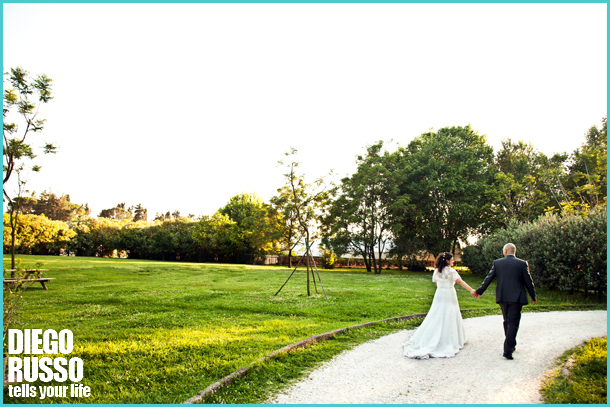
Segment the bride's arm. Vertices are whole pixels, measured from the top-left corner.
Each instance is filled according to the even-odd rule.
[[[457,283],[459,284],[468,291],[472,294],[475,290],[471,288],[468,284],[461,279],[457,279],[456,282]]]

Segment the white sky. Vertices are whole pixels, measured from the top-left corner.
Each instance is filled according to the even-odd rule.
[[[571,152],[584,141],[584,133],[607,114],[607,5],[599,4],[3,4],[3,69],[20,66],[35,74],[44,73],[53,79],[55,99],[41,109],[40,116],[48,121],[43,133],[30,139],[37,147],[48,141],[61,146],[56,156],[39,156],[35,162],[43,165],[42,172],[29,175],[28,188],[39,192],[45,189],[69,194],[74,203],[89,203],[94,216],[120,202],[147,207],[149,217],[177,209],[183,214],[211,214],[239,192],[255,192],[267,201],[283,183],[282,169],[275,166],[291,146],[299,150],[304,172],[310,180],[334,168],[339,178],[355,170],[355,156],[379,139],[405,144],[428,129],[471,124],[497,150],[502,139],[527,140],[544,153]]]

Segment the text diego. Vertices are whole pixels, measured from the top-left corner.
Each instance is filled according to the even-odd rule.
[[[68,380],[79,383],[83,378],[83,363],[80,358],[74,357],[67,359],[61,356],[55,358],[31,356],[17,357],[13,355],[69,354],[73,349],[73,333],[67,329],[61,330],[58,334],[55,330],[29,329],[22,330],[16,329],[8,329],[8,377],[13,378],[17,382],[33,382],[37,380],[44,382],[49,382],[53,380],[57,382],[64,382]],[[49,396],[66,396],[67,386],[60,386],[56,389],[50,389],[48,387],[39,389],[41,398]],[[36,397],[36,390],[28,385],[13,386],[15,391],[11,396],[17,396],[16,392],[23,397]],[[89,396],[89,387],[85,386],[87,391],[82,391],[83,385],[78,385],[77,390],[70,388],[71,397]]]

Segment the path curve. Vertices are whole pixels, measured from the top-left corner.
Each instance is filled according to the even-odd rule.
[[[518,344],[512,362],[502,357],[502,346],[504,339],[501,315],[464,319],[467,344],[454,358],[419,360],[402,357],[402,344],[413,334],[414,330],[404,330],[358,346],[337,356],[309,374],[309,376],[273,398],[268,402],[287,404],[347,404],[434,403],[463,404],[540,403],[539,389],[545,372],[554,365],[556,358],[565,351],[593,337],[605,336],[607,332],[607,311],[571,311],[523,313],[517,338]]]

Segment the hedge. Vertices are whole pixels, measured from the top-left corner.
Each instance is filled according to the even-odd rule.
[[[476,244],[463,249],[463,263],[474,273],[482,277],[488,273],[494,260],[502,256],[502,248],[508,241],[517,245],[517,257],[528,260],[531,274],[536,286],[547,289],[571,291],[582,290],[586,293],[592,290],[600,297],[607,291],[607,214],[605,209],[592,211],[586,216],[567,214],[561,216],[557,214],[545,215],[535,221],[526,223],[511,221],[507,228],[480,238]]]

